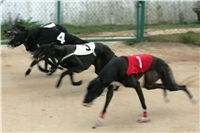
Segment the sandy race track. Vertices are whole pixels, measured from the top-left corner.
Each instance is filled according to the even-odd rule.
[[[184,92],[169,92],[170,103],[165,103],[163,99],[163,93],[160,89],[151,91],[143,89],[149,114],[151,121],[148,123],[137,123],[138,116],[143,112],[136,92],[131,88],[120,87],[119,91],[115,93],[107,112],[106,117],[105,126],[94,129],[91,128],[94,124],[103,106],[105,99],[105,94],[99,97],[90,108],[82,107],[82,101],[86,91],[86,87],[89,81],[93,79],[95,76],[93,67],[79,74],[75,74],[75,80],[83,79],[83,84],[80,86],[72,86],[69,81],[69,77],[66,77],[63,81],[62,85],[58,90],[54,87],[59,75],[62,71],[58,71],[52,76],[47,76],[35,67],[32,72],[28,77],[24,76],[25,71],[28,67],[31,61],[31,57],[29,53],[26,52],[23,46],[13,49],[9,48],[5,46],[1,46],[2,50],[1,59],[2,57],[2,74],[2,124],[3,132],[94,132],[92,131],[101,132],[199,132],[199,103],[193,106]],[[118,55],[126,55],[136,53],[151,53],[166,60],[171,66],[175,76],[176,81],[181,84],[186,84],[191,92],[199,99],[200,79],[200,47],[176,43],[141,43],[134,46],[130,46],[118,43],[108,44],[116,53]]]

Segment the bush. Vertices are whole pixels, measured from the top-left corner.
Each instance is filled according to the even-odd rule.
[[[14,25],[16,24],[24,26],[29,29],[31,29],[35,27],[39,27],[37,26],[42,25],[37,21],[31,21],[31,19],[29,19],[25,20],[18,17],[17,18],[13,20],[10,18],[9,20],[5,21],[1,24],[1,39],[6,39],[4,32],[6,30],[10,28]]]
[[[178,42],[190,44],[194,44],[200,46],[200,37],[199,39],[200,33],[189,32],[187,33],[176,34],[166,35],[158,35],[145,37],[145,41],[154,42]]]

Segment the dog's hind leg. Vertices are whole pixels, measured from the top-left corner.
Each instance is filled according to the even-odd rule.
[[[51,75],[59,68],[59,63],[57,62],[56,61],[54,58],[48,58],[47,61],[49,65],[50,63],[51,67],[50,69],[49,69],[47,74],[50,76]]]
[[[160,89],[165,89],[164,85],[162,84],[156,83],[154,83],[160,79],[160,75],[155,71],[149,71],[145,73],[144,76],[144,88],[149,89],[147,90],[157,89],[162,88]]]
[[[149,89],[147,90],[160,89],[158,88],[163,89],[163,94],[164,100],[166,103],[170,101],[168,97],[167,96],[167,91],[165,87],[162,83],[154,83],[160,79],[160,75],[155,71],[149,71],[145,73],[144,76],[144,88]]]
[[[178,85],[176,90],[174,91],[179,90],[181,90],[185,92],[186,92],[186,93],[193,104],[196,104],[197,102],[197,100],[191,93],[187,88],[185,85]]]
[[[166,89],[170,91],[176,91],[181,90],[185,92],[188,95],[189,99],[193,102],[191,103],[195,103],[197,102],[195,97],[191,94],[185,85],[178,85],[175,80],[171,69],[168,64],[167,64],[163,61],[161,60],[159,63],[159,68],[161,68],[157,71],[161,74],[161,79]]]
[[[48,66],[49,64],[51,67],[54,66],[54,63],[52,62],[47,58],[46,58],[42,61],[44,61],[44,68],[41,66],[40,65],[38,62],[38,69],[42,72],[48,73],[48,75],[52,75],[50,74],[51,72],[51,68],[49,71]]]
[[[44,69],[39,63],[37,64],[38,68],[41,72],[48,73],[50,71],[47,70],[48,64],[46,60],[44,60]]]

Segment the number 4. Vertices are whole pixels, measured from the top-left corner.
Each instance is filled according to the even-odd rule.
[[[66,33],[62,32],[57,36],[57,40],[61,42],[61,44],[64,44],[65,42],[65,34]]]

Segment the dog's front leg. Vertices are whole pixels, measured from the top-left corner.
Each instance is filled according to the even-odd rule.
[[[28,76],[31,72],[33,67],[44,58],[40,58],[42,59],[37,60],[39,59],[34,59],[31,63],[29,67],[25,73],[25,76]]]
[[[139,97],[143,110],[142,118],[141,116],[137,121],[141,123],[148,122],[151,120],[148,118],[147,109],[145,102],[144,96],[140,85],[139,81],[136,81],[135,83],[135,87],[134,87],[137,93],[137,94]]]
[[[69,73],[73,73],[69,70],[67,70],[63,72],[60,76],[59,80],[57,81],[56,88],[58,88],[59,87],[64,76],[69,75],[71,74]]]
[[[106,111],[109,104],[113,96],[113,90],[114,86],[113,85],[109,85],[108,88],[108,90],[106,96],[106,101],[104,105],[103,111],[100,113],[99,117],[96,122],[95,124],[96,125],[92,127],[95,128],[98,126],[103,126],[105,118]]]
[[[63,72],[60,76],[59,80],[57,81],[56,88],[58,88],[59,87],[61,83],[63,78],[67,75],[71,76],[70,77],[70,80],[72,84],[73,85],[77,86],[75,85],[81,85],[82,83],[81,79],[80,81],[76,81],[75,83],[73,76],[73,72],[71,70],[67,70]]]

